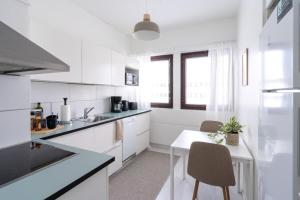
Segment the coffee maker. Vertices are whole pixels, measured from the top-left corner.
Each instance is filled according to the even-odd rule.
[[[122,112],[122,97],[120,96],[111,96],[111,112],[118,113]]]

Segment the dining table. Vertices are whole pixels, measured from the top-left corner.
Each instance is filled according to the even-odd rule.
[[[236,163],[237,175],[237,191],[243,195],[245,195],[247,199],[252,200],[254,193],[254,161],[252,156],[247,146],[241,136],[239,138],[239,145],[235,146],[226,144],[224,136],[220,134],[214,134],[206,132],[197,131],[191,130],[183,130],[171,145],[170,148],[170,199],[174,200],[174,190],[176,189],[174,185],[174,156],[178,154],[182,156],[182,163],[183,165],[182,178],[184,182],[186,175],[186,158],[189,153],[190,147],[193,142],[198,142],[215,143],[221,145],[225,145],[228,149],[230,153],[233,163]],[[247,180],[243,177],[242,181],[245,181],[241,185],[241,166],[243,166],[243,173],[247,172]]]

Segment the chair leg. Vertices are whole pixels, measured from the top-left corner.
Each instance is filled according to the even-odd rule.
[[[230,200],[230,196],[229,187],[228,186],[224,187],[226,188],[227,200]]]
[[[227,197],[228,197],[226,187],[222,187],[224,200],[228,200]]]
[[[192,200],[196,200],[197,198],[198,189],[199,185],[199,180],[196,180],[195,183],[193,196]]]

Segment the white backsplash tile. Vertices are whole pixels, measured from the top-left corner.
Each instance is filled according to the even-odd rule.
[[[97,89],[97,99],[106,99],[110,97],[115,95],[115,87],[109,86],[98,86]]]
[[[97,88],[96,86],[84,85],[70,85],[70,101],[94,100],[97,99]]]
[[[32,82],[31,87],[31,101],[32,103],[41,102],[63,102],[63,98],[66,97],[70,97],[70,94],[69,85],[65,84],[57,83],[35,82]]]
[[[138,87],[132,86],[126,86],[124,87],[116,87],[116,96],[122,96],[122,99],[125,100],[132,101],[136,101],[136,88]]]
[[[68,97],[68,104],[71,105],[71,117],[74,118],[82,117],[84,108],[89,107],[95,107],[94,111],[91,111],[90,115],[103,113],[110,112],[110,96],[120,95],[125,99],[131,101],[135,101],[136,97],[136,87],[121,87],[98,85],[99,86],[91,85],[78,85],[58,83],[36,82],[32,82],[32,94],[31,99],[32,107],[34,107],[37,102],[41,102],[44,109],[44,115],[46,116],[52,114],[52,112],[60,115],[60,106],[63,105],[63,97]]]
[[[53,112],[54,115],[58,114],[59,117],[60,115],[60,108],[62,104],[63,106],[63,103],[61,102],[53,102],[51,105],[52,110],[51,111],[51,115]]]

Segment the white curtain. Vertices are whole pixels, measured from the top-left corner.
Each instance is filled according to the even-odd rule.
[[[234,63],[233,59],[234,55],[234,44],[219,44],[213,46],[209,48],[209,56],[211,63],[211,89],[210,98],[209,102],[207,106],[207,110],[214,111],[232,112],[234,108],[234,74],[233,67]]]
[[[138,59],[140,64],[139,73],[139,85],[137,93],[137,101],[140,109],[147,109],[151,107],[150,104],[150,95],[151,87],[150,83],[151,83],[149,75],[150,65],[151,63],[150,56],[139,56]]]

